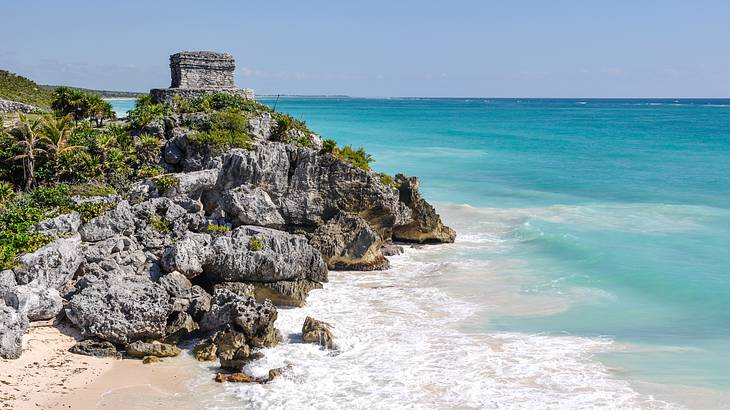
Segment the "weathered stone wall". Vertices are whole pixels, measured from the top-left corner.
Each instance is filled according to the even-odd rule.
[[[199,88],[195,89],[187,88],[169,88],[165,89],[154,89],[150,90],[150,94],[156,103],[171,104],[175,96],[179,96],[186,99],[194,99],[202,96],[206,94],[211,94],[221,92],[242,97],[251,100],[255,99],[255,92],[253,89],[229,88],[218,88],[214,89],[210,88]]]
[[[0,99],[0,113],[9,113],[13,112],[30,113],[40,110],[37,107],[30,105],[14,101]]]
[[[211,89],[226,88],[235,88],[233,73],[235,69],[235,63],[233,58],[230,54],[201,51],[196,52],[182,52],[171,55],[170,58],[171,78],[172,78],[171,88]]]

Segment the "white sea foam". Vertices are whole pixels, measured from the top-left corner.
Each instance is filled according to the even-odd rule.
[[[266,358],[251,365],[245,370],[257,376],[264,376],[269,369],[291,364],[292,368],[284,377],[266,385],[226,385],[224,391],[199,398],[210,408],[229,408],[237,406],[256,408],[388,409],[501,408],[666,408],[670,405],[639,394],[631,389],[627,382],[614,378],[609,369],[591,358],[594,353],[608,350],[613,343],[608,339],[504,333],[467,332],[458,330],[462,322],[471,320],[486,307],[453,298],[429,284],[429,275],[450,273],[440,271],[449,265],[420,262],[425,253],[433,253],[434,247],[426,251],[412,250],[394,260],[394,268],[385,272],[334,272],[324,290],[312,292],[305,308],[280,310],[277,325],[286,340],[275,348],[265,349]],[[337,338],[335,351],[324,350],[314,345],[301,343],[301,325],[307,315],[331,323]],[[199,380],[198,391],[212,392],[208,366],[200,366],[209,378]]]

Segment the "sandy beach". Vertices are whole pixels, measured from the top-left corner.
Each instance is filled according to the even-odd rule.
[[[183,403],[175,403],[175,398],[180,398],[185,390],[183,382],[187,376],[186,372],[173,364],[171,359],[159,364],[145,365],[140,361],[90,357],[69,353],[68,349],[75,344],[77,333],[67,326],[55,326],[49,322],[35,322],[24,337],[22,358],[15,360],[0,359],[0,408],[15,409],[69,409],[117,408],[123,403],[125,408],[169,408],[172,404],[175,408],[189,408]],[[133,403],[140,403],[138,407]]]

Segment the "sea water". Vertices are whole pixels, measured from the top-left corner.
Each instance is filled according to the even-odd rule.
[[[362,146],[375,157],[374,170],[420,176],[424,195],[459,235],[455,244],[408,248],[403,255],[391,258],[392,269],[382,272],[332,272],[324,290],[313,291],[304,309],[281,309],[277,323],[286,342],[265,352],[267,357],[246,370],[262,376],[269,368],[292,364],[287,376],[268,385],[213,386],[208,366],[200,366],[200,378],[189,381],[201,394],[194,396],[203,406],[358,408],[659,408],[682,406],[701,408],[730,407],[730,156],[730,100],[600,100],[265,98],[261,101],[305,120],[310,128],[341,145]],[[333,325],[338,349],[330,352],[299,342],[302,321],[309,315]]]

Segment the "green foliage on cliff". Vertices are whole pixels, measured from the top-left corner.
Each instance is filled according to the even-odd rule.
[[[79,212],[84,222],[98,216],[112,206],[112,204],[87,203],[79,204],[74,203],[72,197],[80,192],[86,191],[84,187],[77,187],[61,184],[51,187],[41,187],[27,193],[19,195],[14,199],[6,202],[0,212],[0,268],[5,269],[15,265],[17,254],[32,252],[48,243],[53,239],[39,233],[30,231],[34,226],[43,220],[74,211]]]
[[[226,233],[230,231],[231,230],[227,226],[215,224],[209,224],[206,229],[208,233],[212,234],[213,235],[221,235]]]
[[[171,175],[165,175],[157,177],[153,181],[157,188],[160,193],[164,193],[173,188],[178,187],[179,180],[175,176]]]
[[[22,76],[14,74],[4,70],[0,70],[0,99],[10,100],[32,105],[45,109],[50,108],[52,99],[52,92],[40,86],[31,80]]]
[[[394,178],[388,174],[382,173],[380,175],[379,173],[379,178],[380,182],[387,186],[397,189],[400,187],[400,184],[396,182]]]
[[[248,244],[251,251],[259,251],[263,250],[264,246],[264,243],[262,239],[255,237],[251,237]]]
[[[213,113],[209,121],[197,131],[188,136],[190,142],[197,147],[207,149],[211,155],[218,155],[232,148],[237,148],[252,149],[254,146],[253,140],[248,136],[248,117],[239,111],[228,110]]]
[[[170,221],[156,214],[153,214],[149,221],[151,227],[156,231],[162,233],[170,233],[172,226]]]

